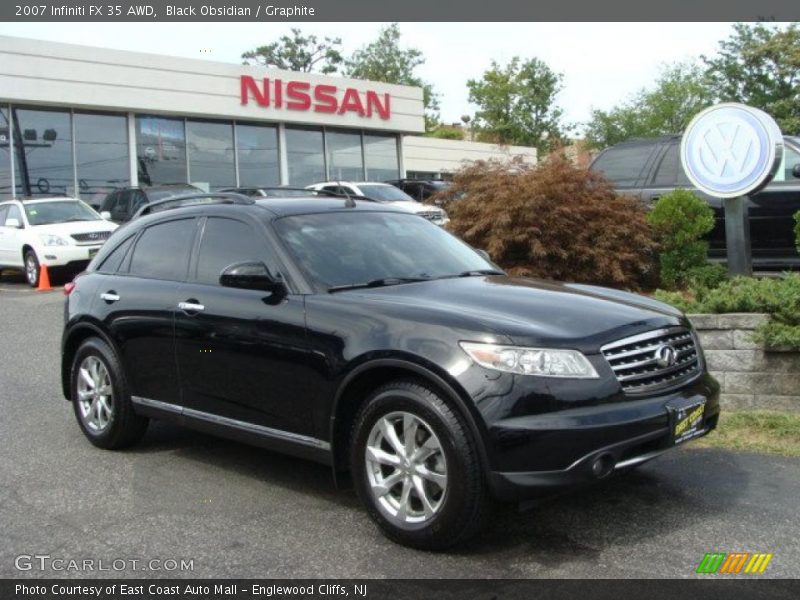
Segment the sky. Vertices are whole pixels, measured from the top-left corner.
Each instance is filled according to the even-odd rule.
[[[476,108],[468,103],[467,80],[479,78],[494,59],[503,65],[515,56],[542,59],[554,70],[563,74],[564,89],[557,99],[567,123],[579,124],[588,121],[592,108],[608,109],[654,81],[662,65],[716,53],[719,41],[733,32],[731,23],[401,23],[402,43],[423,51],[426,61],[416,73],[433,84],[440,97],[442,122],[459,122],[463,114],[474,114]],[[383,23],[16,23],[2,22],[0,34],[241,64],[242,52],[270,42],[297,26],[306,34],[342,38],[345,55],[373,40]]]

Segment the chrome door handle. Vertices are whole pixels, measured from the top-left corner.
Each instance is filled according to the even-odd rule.
[[[204,305],[198,303],[188,302],[180,302],[177,307],[181,310],[189,312],[200,312],[205,310]]]
[[[110,292],[102,293],[100,296],[103,300],[109,303],[112,303],[120,300],[120,296],[111,290]]]

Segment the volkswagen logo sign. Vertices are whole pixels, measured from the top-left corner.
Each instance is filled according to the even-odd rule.
[[[673,346],[667,344],[663,344],[656,350],[655,357],[656,363],[659,367],[664,368],[672,366],[677,363],[677,352]]]
[[[771,180],[780,165],[783,155],[783,139],[779,127],[772,118],[763,111],[737,103],[726,103],[713,106],[697,114],[687,128],[683,136],[681,146],[681,161],[688,178],[696,188],[714,197],[731,198],[745,195],[761,188]]]

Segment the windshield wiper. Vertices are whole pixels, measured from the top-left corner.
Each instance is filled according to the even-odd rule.
[[[80,217],[72,217],[61,222],[72,222],[85,221],[94,220],[96,219],[91,219]]]
[[[430,277],[389,277],[385,278],[379,278],[365,282],[341,285],[333,286],[328,289],[329,294],[338,291],[356,289],[371,288],[384,287],[401,284],[425,281],[429,281]]]
[[[460,273],[455,277],[468,277],[486,275],[504,275],[506,274],[502,271],[494,269],[482,269],[478,270],[468,270]]]

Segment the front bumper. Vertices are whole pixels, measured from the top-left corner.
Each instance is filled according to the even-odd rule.
[[[48,246],[40,246],[36,251],[41,264],[45,264],[49,267],[77,265],[81,263],[86,264],[90,261],[100,248],[102,243],[86,245]]]
[[[719,386],[713,378],[705,374],[696,381],[679,390],[662,396],[618,402],[527,417],[510,418],[494,423],[490,429],[495,457],[501,457],[499,468],[489,473],[489,487],[494,496],[502,500],[521,500],[595,482],[614,472],[648,461],[673,447],[672,424],[668,407],[678,403],[705,400],[705,408],[701,422],[694,437],[705,435],[716,427],[719,415]]]

